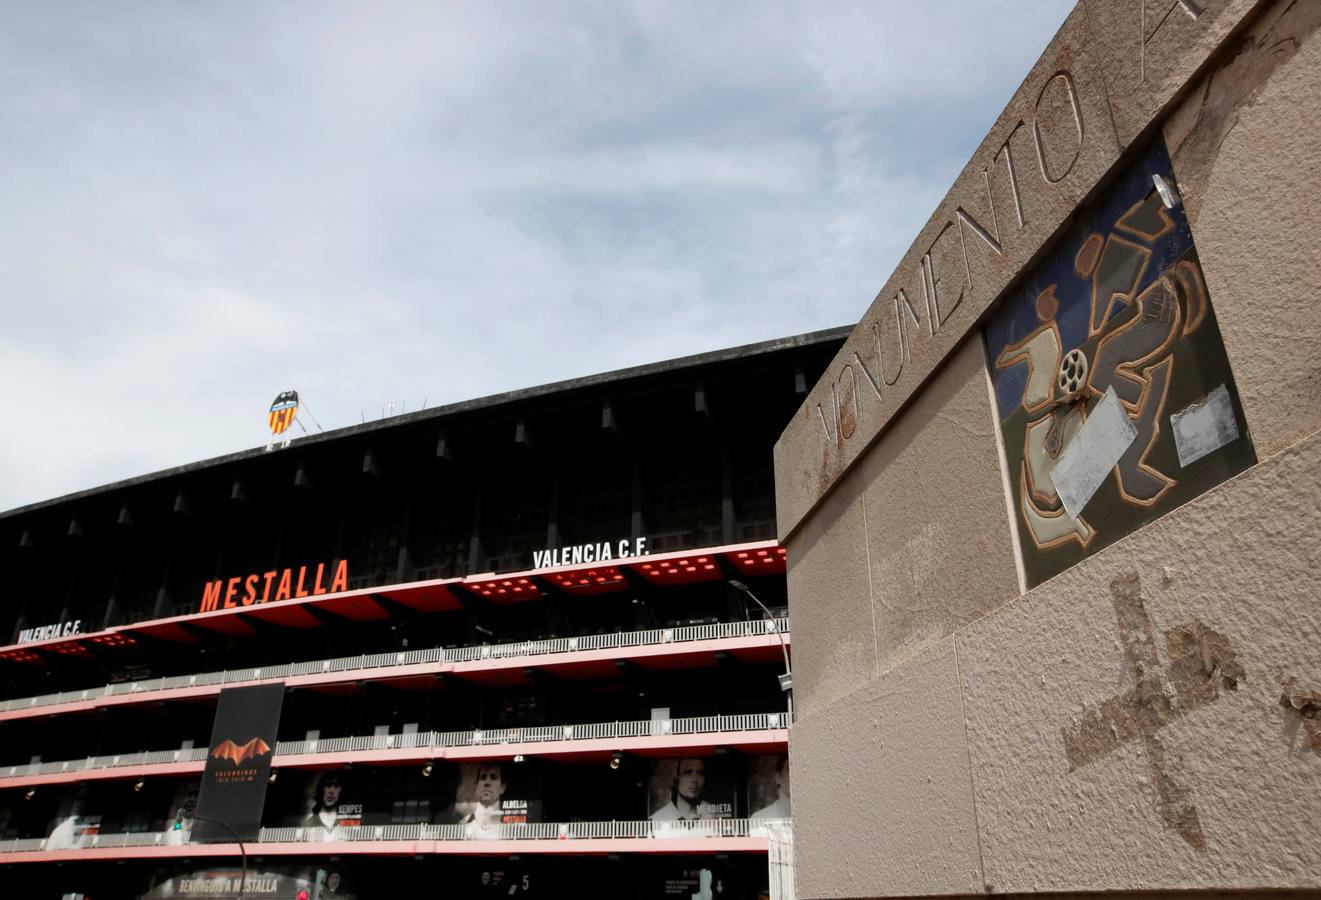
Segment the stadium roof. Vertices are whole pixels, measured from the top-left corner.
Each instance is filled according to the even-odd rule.
[[[790,350],[841,341],[851,333],[853,326],[843,326],[630,367],[456,402],[300,437],[296,440],[299,448],[427,422],[438,422],[460,415],[486,411],[554,395],[563,395],[609,385],[623,385],[657,376],[759,356],[766,356]],[[149,484],[174,477],[193,474],[267,455],[264,446],[247,449],[125,479],[14,508],[0,513],[0,519],[8,519],[90,497]]]

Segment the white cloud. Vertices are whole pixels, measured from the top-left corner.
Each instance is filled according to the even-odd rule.
[[[0,438],[0,509],[263,442],[265,406],[277,391],[296,386],[326,427],[350,424],[389,401],[444,402],[856,320],[1072,3],[614,3],[181,4],[38,3],[6,9],[0,35],[0,192],[7,204],[0,222],[0,403],[10,425]]]

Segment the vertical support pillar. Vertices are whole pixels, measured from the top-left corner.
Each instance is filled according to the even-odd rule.
[[[395,583],[403,583],[411,579],[413,569],[410,548],[411,530],[414,501],[409,500],[403,510],[399,531],[399,544],[395,578]]]
[[[481,536],[484,493],[482,483],[478,481],[474,496],[474,506],[467,573],[471,574],[480,571],[483,554]]]
[[[727,445],[723,445],[721,449],[722,516],[722,544],[727,545],[735,543],[736,522],[735,517],[734,490],[733,455],[731,448]]]
[[[631,537],[635,547],[638,539],[645,536],[645,523],[643,506],[644,494],[644,472],[642,460],[635,460],[633,465],[632,494]]]
[[[552,471],[548,487],[548,514],[546,544],[548,548],[558,547],[561,542],[559,524],[560,488],[559,469],[557,465]]]

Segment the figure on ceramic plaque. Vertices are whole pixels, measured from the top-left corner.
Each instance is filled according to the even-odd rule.
[[[1167,149],[1159,140],[1081,214],[1077,223],[989,318],[984,335],[1028,584],[1038,584],[1248,467],[1255,459],[1189,224],[1178,199]]]

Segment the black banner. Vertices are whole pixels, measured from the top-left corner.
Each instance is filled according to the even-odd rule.
[[[208,754],[197,805],[196,817],[191,834],[195,842],[232,842],[236,835],[241,841],[258,838],[273,753],[275,748],[285,686],[280,684],[225,689],[219,695]]]

